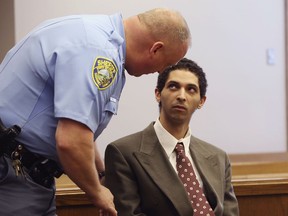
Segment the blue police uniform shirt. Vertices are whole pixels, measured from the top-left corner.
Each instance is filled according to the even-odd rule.
[[[118,13],[110,16],[104,15],[81,15],[62,17],[46,21],[30,32],[27,36],[8,52],[0,66],[0,117],[6,126],[17,124],[23,129],[18,139],[31,151],[58,161],[56,150],[55,134],[58,118],[69,118],[87,125],[93,131],[95,140],[107,125],[113,114],[117,114],[118,102],[125,83],[124,62],[126,48],[122,16]]]

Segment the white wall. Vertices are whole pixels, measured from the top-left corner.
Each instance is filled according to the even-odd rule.
[[[209,83],[205,107],[195,113],[191,123],[193,134],[220,147],[229,153],[246,153],[286,151],[286,124],[285,85],[284,0],[244,0],[240,1],[222,0],[176,0],[147,0],[143,1],[131,0],[114,1],[110,0],[103,1],[97,0],[15,0],[15,23],[16,41],[20,40],[24,35],[40,22],[46,19],[70,14],[93,13],[105,13],[109,14],[120,11],[126,17],[154,7],[169,7],[180,11],[186,18],[191,29],[193,40],[192,48],[187,55],[201,65],[206,73]],[[153,74],[136,78],[128,76],[127,83],[122,95],[118,115],[113,118],[111,122],[98,141],[102,153],[109,142],[120,137],[144,128],[158,116],[158,106],[154,98],[154,91],[157,75]],[[266,52],[267,48],[273,48],[275,53],[275,65],[267,65]]]

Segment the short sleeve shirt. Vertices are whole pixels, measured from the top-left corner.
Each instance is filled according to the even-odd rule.
[[[84,15],[70,16],[48,20],[37,27],[9,51],[0,66],[0,116],[7,127],[17,123],[23,128],[18,140],[22,142],[32,151],[52,159],[57,160],[55,142],[55,132],[57,124],[59,118],[69,118],[87,125],[97,138],[109,122],[113,114],[117,114],[118,102],[125,83],[124,65],[126,48],[124,31],[122,18],[120,14],[115,14],[110,16],[102,15]]]

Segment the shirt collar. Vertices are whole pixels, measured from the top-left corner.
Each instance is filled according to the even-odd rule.
[[[160,143],[164,149],[168,157],[170,157],[173,152],[175,147],[178,142],[182,142],[184,144],[185,152],[189,152],[189,148],[191,132],[189,128],[184,138],[182,138],[179,140],[178,140],[165,129],[162,125],[158,118],[157,119],[154,125],[154,127],[155,131]]]

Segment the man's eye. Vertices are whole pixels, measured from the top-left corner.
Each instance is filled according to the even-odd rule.
[[[190,89],[189,87],[189,92],[194,93],[198,92],[196,91],[198,90],[192,87]]]
[[[176,87],[176,85],[175,84],[171,84],[167,87],[169,87],[169,89],[175,89]]]

